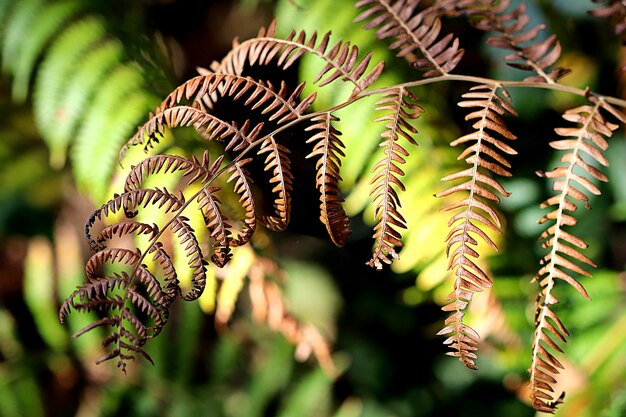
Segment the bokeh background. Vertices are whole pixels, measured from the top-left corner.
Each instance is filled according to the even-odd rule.
[[[541,232],[539,203],[549,194],[549,186],[535,176],[535,171],[553,166],[559,159],[548,147],[563,111],[580,103],[568,95],[539,90],[511,90],[520,117],[507,121],[518,138],[513,177],[503,183],[512,196],[500,205],[508,224],[499,240],[501,251],[481,258],[495,278],[494,289],[476,297],[468,319],[483,337],[477,371],[466,370],[459,362],[444,355],[446,350],[437,334],[446,316],[440,311],[450,287],[444,249],[447,220],[433,194],[444,189],[440,179],[458,167],[455,151],[447,145],[467,128],[456,103],[469,86],[445,82],[415,89],[426,112],[417,122],[419,144],[405,165],[407,191],[401,196],[409,225],[400,261],[379,273],[365,266],[372,248],[368,169],[374,164],[381,126],[374,124],[376,99],[364,100],[338,115],[346,149],[342,184],[354,231],[345,249],[335,248],[311,226],[318,218],[295,213],[292,227],[280,235],[259,231],[258,250],[278,263],[286,278],[281,287],[294,317],[315,324],[331,341],[339,376],[332,380],[314,360],[298,361],[284,336],[250,319],[250,306],[243,291],[228,326],[217,326],[209,305],[201,302],[177,304],[164,333],[146,345],[156,365],[140,361],[123,374],[110,363],[94,365],[100,349],[100,338],[89,334],[73,340],[71,334],[89,319],[75,314],[66,327],[58,324],[58,306],[84,278],[83,267],[89,253],[82,234],[87,216],[109,196],[123,171],[116,163],[117,151],[170,90],[228,52],[233,38],[248,39],[276,16],[281,37],[292,29],[323,33],[332,29],[334,40],[349,40],[388,64],[377,85],[390,85],[415,78],[413,71],[352,19],[359,13],[350,0],[319,0],[0,0],[0,357],[0,417],[114,416],[307,417],[532,416],[525,388],[530,357],[536,284],[530,283],[543,253],[536,239]],[[575,232],[591,245],[586,253],[599,265],[592,278],[582,279],[592,299],[590,303],[562,284],[558,289],[560,316],[570,332],[563,376],[566,400],[557,415],[571,417],[614,417],[626,415],[626,142],[621,128],[609,143],[609,183],[600,185],[604,195],[591,199],[592,210],[581,210]],[[562,83],[618,97],[623,96],[623,45],[608,21],[587,14],[603,4],[584,0],[530,1],[527,11],[534,24],[546,23],[545,36],[556,32],[564,48],[560,65],[574,70]],[[520,80],[525,75],[502,64],[502,54],[484,47],[484,35],[453,19],[446,26],[462,39],[466,54],[456,73]],[[328,88],[315,103],[319,110],[337,102],[340,88]],[[310,81],[317,68],[305,59],[291,76]],[[297,187],[293,200],[309,201],[311,192]]]

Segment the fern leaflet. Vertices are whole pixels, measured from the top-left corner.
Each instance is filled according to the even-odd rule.
[[[592,165],[608,166],[604,153],[609,145],[604,137],[610,137],[618,125],[608,122],[602,114],[603,109],[618,118],[624,124],[626,118],[606,102],[590,95],[591,105],[585,105],[566,111],[563,116],[565,120],[576,123],[578,127],[556,128],[556,133],[564,138],[550,143],[551,147],[564,153],[561,159],[562,165],[548,172],[538,172],[538,176],[552,179],[555,195],[542,203],[541,207],[552,209],[540,219],[540,223],[552,223],[541,236],[542,244],[549,252],[541,261],[542,267],[534,278],[541,288],[536,304],[535,325],[530,373],[531,398],[535,409],[553,413],[560,400],[553,393],[559,371],[563,367],[554,354],[564,352],[559,344],[565,343],[569,334],[552,308],[558,301],[552,292],[557,280],[563,280],[572,286],[584,297],[589,299],[589,294],[573,275],[592,276],[579,264],[595,267],[595,263],[580,252],[588,247],[583,240],[564,230],[577,224],[577,220],[572,214],[578,207],[576,202],[582,203],[586,208],[590,208],[588,194],[600,195],[601,191],[592,181],[607,181],[607,177]]]
[[[464,312],[472,298],[473,293],[492,286],[492,280],[484,270],[472,258],[477,259],[480,255],[476,248],[479,242],[478,238],[496,251],[498,247],[483,229],[487,228],[497,233],[501,232],[501,219],[497,212],[490,206],[490,202],[498,203],[500,199],[492,190],[504,196],[510,195],[490,174],[508,177],[512,174],[507,170],[511,166],[502,154],[514,155],[516,152],[501,139],[512,140],[517,139],[506,126],[501,116],[505,114],[515,114],[507,92],[499,86],[482,85],[471,88],[459,105],[464,108],[479,108],[466,116],[466,120],[476,120],[472,127],[476,130],[452,142],[452,146],[474,142],[462,152],[458,159],[464,159],[471,167],[446,176],[443,181],[451,181],[468,178],[465,182],[451,187],[435,195],[441,197],[462,192],[469,192],[468,196],[462,200],[445,207],[446,211],[462,210],[453,216],[448,223],[451,229],[446,239],[447,243],[446,251],[449,261],[448,269],[454,273],[455,277],[454,289],[448,296],[449,303],[442,309],[451,313],[439,335],[449,335],[444,344],[449,345],[453,351],[447,353],[460,359],[468,368],[476,369],[475,359],[479,336],[473,329],[463,323]],[[497,133],[502,139],[492,135]]]
[[[384,156],[373,168],[372,188],[370,193],[373,202],[376,206],[375,213],[376,222],[374,236],[375,244],[372,258],[368,262],[369,266],[381,269],[384,263],[389,265],[394,258],[400,257],[394,248],[402,246],[401,235],[397,228],[406,228],[406,222],[400,211],[401,205],[397,189],[404,191],[404,186],[399,177],[406,175],[398,165],[405,163],[405,158],[409,153],[403,146],[398,143],[400,139],[408,141],[412,146],[417,144],[412,135],[418,133],[408,120],[416,119],[420,116],[423,110],[418,106],[416,97],[403,87],[386,92],[383,99],[379,100],[377,110],[390,112],[389,114],[379,117],[375,121],[384,121],[386,130],[380,136],[385,140],[379,145],[383,150]]]

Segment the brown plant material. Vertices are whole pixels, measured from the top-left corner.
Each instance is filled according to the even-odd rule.
[[[61,306],[59,317],[63,323],[71,311],[98,311],[105,316],[77,332],[77,337],[99,326],[110,330],[102,346],[107,350],[99,362],[117,358],[117,365],[124,370],[126,361],[139,354],[150,360],[143,347],[148,339],[157,335],[166,323],[171,303],[178,297],[188,301],[197,299],[205,291],[207,265],[224,266],[231,260],[231,247],[248,244],[259,223],[272,230],[283,231],[290,223],[293,180],[289,148],[280,142],[278,132],[302,120],[313,122],[304,130],[312,135],[305,141],[313,147],[308,156],[316,161],[316,185],[320,194],[320,219],[336,245],[343,245],[350,233],[349,220],[343,209],[339,188],[341,159],[344,155],[339,131],[332,126],[338,119],[329,112],[312,118],[306,115],[316,96],[315,92],[302,99],[303,82],[290,89],[284,81],[277,85],[243,75],[243,65],[272,65],[286,69],[306,53],[325,61],[325,65],[313,82],[321,86],[337,81],[353,84],[353,95],[360,93],[378,78],[383,68],[382,62],[368,70],[372,54],[359,59],[357,46],[341,41],[329,48],[330,33],[317,42],[317,33],[307,40],[304,32],[293,33],[286,39],[274,38],[274,21],[269,28],[260,30],[258,37],[243,43],[235,42],[232,52],[221,62],[211,65],[215,72],[199,68],[199,75],[183,83],[168,95],[120,151],[120,162],[130,146],[142,146],[145,152],[150,152],[168,129],[191,126],[202,139],[222,144],[223,153],[212,161],[207,150],[200,157],[163,154],[149,156],[128,170],[122,194],[116,194],[91,215],[85,227],[87,240],[94,253],[86,265],[87,282],[70,295]],[[248,118],[227,121],[210,112],[222,99],[236,102],[261,115],[278,129],[276,134],[268,133],[264,123],[253,124]],[[306,326],[297,331],[299,345],[310,347],[329,366],[322,348],[321,336]],[[227,191],[222,186],[229,183],[238,199],[241,216],[229,219],[219,196]],[[268,183],[272,209],[267,213],[260,209],[252,180]],[[175,256],[183,256],[191,273],[191,288],[183,292],[175,265]],[[158,174],[176,177],[175,191],[150,186],[147,178]],[[208,233],[201,240],[185,211],[200,214]],[[158,225],[137,220],[139,213],[148,207],[162,214]],[[263,168],[259,177],[253,177],[247,168],[252,161],[259,161]],[[230,174],[221,186],[214,184],[222,173]],[[283,326],[280,330],[291,338],[295,337]],[[275,296],[269,296],[271,303],[279,303]],[[175,254],[175,245],[183,249]],[[292,320],[286,315],[284,322]]]
[[[100,318],[77,332],[77,337],[98,327],[109,331],[102,344],[106,351],[98,362],[115,359],[120,368],[137,355],[150,359],[142,347],[164,328],[174,299],[195,300],[207,289],[207,267],[222,267],[230,263],[232,247],[250,244],[259,225],[275,231],[287,230],[291,219],[297,169],[292,169],[292,158],[304,148],[315,175],[315,190],[319,196],[319,218],[333,243],[342,247],[350,235],[350,221],[343,207],[341,167],[347,152],[338,129],[339,111],[365,97],[378,96],[376,121],[385,123],[380,142],[380,157],[373,166],[370,195],[374,210],[373,250],[368,265],[379,270],[397,259],[408,224],[402,213],[401,196],[405,190],[403,166],[417,145],[415,121],[424,113],[414,92],[434,82],[459,81],[473,84],[457,104],[468,111],[465,120],[471,130],[449,144],[464,147],[458,158],[468,165],[442,178],[449,186],[435,196],[458,198],[443,209],[451,214],[446,242],[447,267],[455,281],[443,310],[450,313],[438,335],[444,335],[449,354],[475,370],[480,335],[463,321],[474,294],[492,287],[493,280],[482,262],[483,249],[498,251],[492,233],[502,234],[505,222],[497,208],[501,198],[509,195],[499,180],[515,175],[509,160],[516,152],[510,143],[517,138],[506,126],[505,118],[517,115],[506,87],[547,88],[588,98],[589,103],[567,111],[562,117],[577,126],[555,129],[560,138],[549,145],[562,154],[560,165],[538,176],[552,180],[555,194],[540,205],[551,210],[539,221],[547,226],[540,238],[547,253],[535,278],[540,287],[536,308],[529,390],[535,410],[553,412],[564,397],[555,393],[561,363],[558,358],[569,335],[556,312],[555,282],[564,281],[589,298],[578,276],[590,276],[588,269],[596,264],[582,252],[588,245],[568,229],[578,222],[575,212],[580,205],[589,208],[589,196],[602,194],[598,183],[609,180],[600,168],[607,165],[607,139],[619,126],[606,120],[608,114],[625,124],[626,116],[612,105],[626,106],[623,101],[557,83],[569,71],[556,66],[562,48],[555,35],[538,42],[542,24],[529,27],[530,18],[523,3],[511,10],[509,0],[439,0],[420,5],[420,0],[359,0],[357,22],[367,21],[365,29],[374,29],[378,39],[391,41],[387,47],[420,71],[415,80],[376,89],[372,87],[384,70],[384,62],[372,63],[372,53],[361,54],[357,45],[341,40],[331,43],[331,35],[292,30],[284,40],[276,37],[276,20],[250,40],[235,40],[229,53],[171,91],[120,151],[120,161],[130,147],[139,146],[148,154],[170,129],[185,127],[193,129],[205,147],[199,155],[149,155],[128,169],[122,191],[93,212],[84,229],[92,254],[85,267],[86,281],[63,302],[58,316],[63,323],[71,311],[97,311]],[[285,335],[297,347],[296,356],[302,360],[312,354],[330,375],[335,373],[328,343],[318,330],[297,320],[290,314],[277,282],[270,280],[281,274],[273,262],[257,259],[241,273],[215,317],[218,325],[228,322],[247,275],[254,319]],[[511,51],[504,59],[509,66],[533,73],[521,82],[452,74],[464,54],[458,37],[444,32],[444,17],[464,18],[473,26],[488,33],[487,46]],[[277,77],[270,81],[245,75],[252,66],[284,72],[306,55],[319,61],[323,67],[312,79],[313,91],[305,96],[305,82],[291,85]],[[312,111],[319,90],[327,85],[347,84],[351,94],[332,108]],[[615,20],[617,34],[623,34],[624,5],[612,1],[590,14]],[[175,186],[150,185],[157,175],[171,178]],[[192,280],[184,289],[179,280],[181,263]],[[234,104],[238,111],[218,112]]]
[[[471,167],[446,176],[442,181],[455,181],[460,179],[465,181],[436,194],[437,198],[459,193],[468,193],[467,197],[444,208],[445,211],[458,211],[448,222],[451,229],[446,239],[449,264],[447,268],[455,274],[454,290],[447,296],[449,303],[442,309],[451,313],[446,320],[445,326],[438,334],[448,336],[444,343],[452,349],[447,355],[455,356],[469,368],[477,369],[475,361],[479,343],[479,335],[463,322],[465,310],[472,298],[473,293],[491,287],[492,279],[475,260],[481,255],[477,250],[479,239],[494,250],[498,250],[497,246],[484,230],[488,229],[497,233],[501,233],[502,222],[498,213],[491,205],[501,200],[493,191],[505,196],[510,195],[490,174],[509,177],[511,166],[503,154],[513,155],[517,152],[503,141],[516,139],[505,124],[502,116],[506,114],[515,115],[508,93],[498,85],[491,86],[485,85],[471,88],[469,92],[464,94],[459,106],[465,108],[478,108],[464,118],[469,121],[475,120],[473,125],[474,131],[455,140],[451,145],[469,144],[458,158],[466,161]]]
[[[543,247],[550,252],[541,259],[542,267],[534,278],[539,284],[541,289],[537,299],[530,379],[531,399],[536,410],[553,413],[563,395],[555,396],[553,388],[557,381],[559,370],[564,368],[555,355],[563,353],[562,345],[566,342],[569,333],[552,308],[558,301],[552,290],[558,280],[566,281],[588,300],[589,296],[575,275],[592,276],[583,266],[596,267],[595,263],[581,252],[588,247],[582,239],[569,233],[566,229],[575,225],[578,221],[573,215],[579,204],[590,210],[588,194],[600,195],[601,191],[593,182],[609,180],[602,172],[587,161],[591,160],[604,167],[609,164],[603,153],[608,147],[607,139],[618,126],[606,120],[602,112],[610,113],[625,124],[626,118],[604,100],[589,96],[591,103],[566,111],[562,117],[569,122],[576,123],[577,127],[557,128],[556,133],[563,138],[550,143],[551,147],[562,152],[561,165],[549,171],[536,173],[541,177],[552,179],[555,194],[540,205],[551,210],[539,220],[550,225],[541,236]]]
[[[269,279],[269,275],[282,276],[276,264],[266,259],[260,259],[252,265],[249,275],[249,294],[252,306],[252,315],[254,320],[260,323],[265,323],[270,328],[279,332],[285,336],[286,340],[296,346],[295,357],[302,362],[312,354],[329,377],[336,377],[338,373],[331,355],[331,350],[328,342],[315,326],[303,323],[289,313],[288,306],[277,283]]]
[[[366,8],[355,19],[355,23],[370,19],[364,28],[369,29],[377,29],[376,34],[377,38],[383,40],[394,39],[388,48],[397,51],[397,57],[405,57],[414,68],[425,71],[424,77],[448,74],[454,69],[463,56],[463,49],[459,49],[459,40],[450,34],[440,38],[442,23],[437,13],[438,9],[431,7],[418,11],[420,0],[361,0],[356,3],[356,8]],[[420,56],[416,56],[415,52],[419,52]]]
[[[384,264],[389,264],[399,256],[394,248],[403,246],[398,228],[407,229],[406,221],[400,212],[401,205],[398,190],[403,192],[405,188],[400,178],[405,175],[399,165],[406,163],[404,158],[410,154],[398,141],[403,140],[413,145],[418,145],[413,137],[418,131],[408,122],[419,117],[423,110],[418,106],[416,97],[406,89],[401,88],[387,91],[382,99],[377,102],[377,110],[389,113],[374,120],[384,122],[386,130],[380,136],[385,140],[379,145],[383,150],[384,156],[373,168],[372,188],[370,192],[373,201],[376,206],[375,211],[376,224],[374,228],[374,234],[375,244],[372,258],[368,261],[368,265],[380,270]]]
[[[526,4],[522,3],[513,10],[509,10],[510,0],[492,1],[492,5],[486,5],[482,12],[476,13],[480,17],[475,25],[478,29],[488,32],[495,32],[499,34],[488,37],[487,42],[489,46],[506,49],[513,52],[504,57],[506,62],[511,67],[526,71],[531,71],[538,75],[526,77],[525,81],[554,83],[562,77],[568,74],[570,70],[558,67],[550,68],[559,60],[561,53],[561,46],[555,34],[542,41],[536,39],[540,31],[545,29],[545,25],[540,24],[527,29],[530,19],[526,11]],[[478,2],[484,4],[483,0]]]

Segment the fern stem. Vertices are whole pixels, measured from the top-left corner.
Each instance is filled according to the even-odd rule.
[[[465,212],[469,214],[471,212],[474,205],[475,195],[475,187],[477,179],[481,150],[487,116],[487,112],[485,112],[480,123],[479,133],[477,136],[477,145],[475,153],[476,157],[473,164],[467,207]],[[467,244],[466,240],[461,242],[462,248],[461,253],[457,259],[457,267],[456,271],[457,281],[455,284],[455,288],[457,299],[460,297],[461,272],[463,267],[462,261],[465,257]],[[467,236],[469,233],[470,216],[465,216],[463,228],[463,236]],[[492,94],[489,98],[488,103],[491,104],[495,96],[500,85],[496,84],[493,87]],[[484,107],[489,109],[489,104]]]
[[[385,87],[363,91],[358,98],[373,95],[380,94],[394,88],[402,87],[405,88],[411,88],[446,81],[459,81],[480,84],[486,84],[494,86],[498,85],[505,88],[532,88],[552,90],[579,96],[584,97],[590,94],[611,104],[626,108],[626,100],[590,92],[586,89],[582,89],[557,83],[547,83],[531,81],[507,81],[499,80],[483,77],[455,74],[446,74],[442,75],[398,84],[391,87]]]

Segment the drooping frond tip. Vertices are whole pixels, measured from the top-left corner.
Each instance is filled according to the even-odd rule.
[[[412,135],[417,134],[417,129],[410,124],[410,120],[417,119],[423,111],[421,107],[417,105],[417,98],[409,91],[403,88],[398,88],[387,91],[382,99],[377,102],[377,110],[387,112],[384,116],[377,117],[376,122],[385,122],[385,130],[381,135],[383,140],[379,145],[383,150],[383,156],[373,169],[372,187],[370,194],[375,205],[375,217],[376,221],[374,237],[375,241],[373,256],[367,264],[380,270],[384,264],[389,264],[399,256],[395,248],[403,246],[401,239],[401,233],[397,230],[407,228],[406,221],[400,212],[401,205],[398,191],[406,190],[400,178],[406,174],[399,166],[405,163],[405,158],[409,153],[401,143],[406,140],[409,144],[418,145]]]
[[[342,206],[344,200],[340,192],[339,184],[342,179],[340,175],[341,157],[345,155],[343,151],[345,147],[339,138],[340,132],[333,127],[332,123],[340,119],[327,112],[311,120],[316,123],[306,128],[306,131],[318,132],[306,141],[315,144],[313,148],[306,158],[317,158],[316,167],[316,185],[320,193],[320,220],[324,224],[331,239],[338,246],[343,246],[351,232],[350,228],[349,219]]]
[[[607,177],[595,166],[607,166],[608,162],[604,154],[609,145],[605,137],[610,137],[618,125],[609,122],[601,112],[605,111],[613,115],[622,123],[626,123],[626,117],[602,99],[587,95],[591,103],[565,111],[563,118],[569,122],[576,123],[577,127],[557,128],[556,133],[563,138],[552,142],[550,147],[563,152],[560,165],[548,172],[538,172],[539,176],[552,179],[555,194],[542,203],[540,207],[551,209],[539,221],[550,225],[541,235],[542,247],[549,251],[541,261],[541,268],[534,278],[539,284],[541,289],[537,300],[530,380],[531,398],[535,409],[553,413],[559,401],[553,394],[559,372],[564,367],[554,355],[563,353],[562,347],[569,333],[551,307],[559,302],[552,291],[558,279],[567,282],[588,300],[589,295],[575,275],[592,276],[584,267],[595,267],[595,263],[581,252],[588,247],[584,240],[570,233],[567,229],[576,225],[577,220],[574,214],[580,204],[589,209],[589,195],[600,195],[601,191],[596,182],[607,182]]]
[[[181,193],[172,193],[165,189],[145,187],[145,177],[157,174],[180,175],[179,182],[184,186],[207,181],[219,170],[222,158],[210,162],[207,153],[202,160],[194,158],[190,159],[169,155],[156,155],[131,168],[126,180],[124,193],[116,195],[92,214],[85,227],[85,234],[94,253],[85,265],[87,281],[65,300],[61,307],[59,317],[63,323],[71,311],[96,311],[103,317],[79,330],[77,337],[96,328],[107,328],[108,334],[102,343],[106,351],[98,362],[117,358],[119,367],[124,369],[128,360],[139,354],[150,360],[143,347],[147,340],[159,334],[168,320],[170,306],[177,297],[195,301],[203,292],[206,285],[207,249],[212,252],[210,259],[220,267],[230,259],[230,227],[221,211],[219,201],[212,195],[216,188],[203,188],[188,199]],[[200,242],[190,220],[182,213],[188,206],[192,212],[200,213],[207,229],[208,242]],[[190,276],[190,287],[184,291],[178,279],[181,262],[176,263],[172,244],[182,249],[175,255],[185,262]],[[148,208],[162,213],[156,225],[140,221],[140,212]]]
[[[447,176],[442,181],[464,181],[437,194],[436,197],[445,197],[462,193],[464,198],[445,207],[444,211],[456,211],[449,223],[451,229],[446,239],[447,243],[446,252],[449,260],[448,269],[454,273],[455,278],[454,289],[448,296],[449,303],[442,308],[452,314],[446,319],[445,326],[438,334],[448,336],[444,343],[452,349],[448,354],[459,358],[468,368],[476,369],[475,359],[479,344],[479,335],[463,322],[465,311],[475,293],[492,286],[492,279],[477,262],[480,255],[479,244],[485,244],[492,249],[498,251],[497,246],[486,231],[501,233],[502,222],[498,213],[491,205],[499,202],[500,198],[496,193],[505,196],[510,195],[492,175],[507,177],[511,176],[509,163],[505,155],[516,155],[515,150],[504,142],[516,139],[504,123],[503,115],[516,115],[507,92],[499,86],[482,85],[474,87],[463,95],[464,100],[459,102],[459,106],[465,108],[477,108],[464,118],[468,121],[473,121],[473,132],[465,135],[452,142],[452,146],[464,144],[468,145],[458,158],[466,161],[470,167]]]

